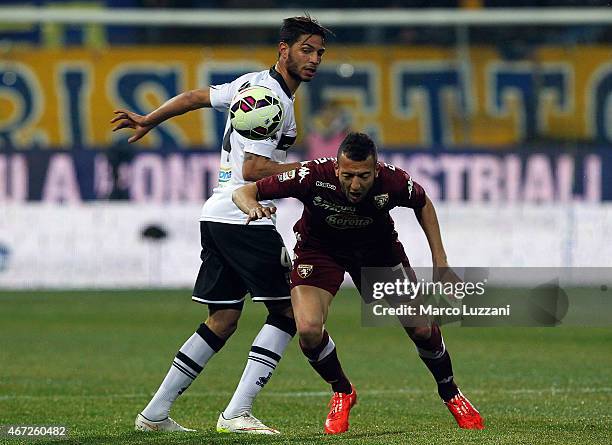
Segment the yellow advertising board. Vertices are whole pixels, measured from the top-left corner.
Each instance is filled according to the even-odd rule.
[[[331,101],[347,115],[353,128],[371,132],[384,147],[453,146],[503,146],[536,139],[612,141],[612,101],[612,65],[609,47],[544,47],[534,50],[529,60],[504,60],[495,47],[471,47],[468,60],[459,60],[453,48],[386,46],[351,47],[330,45],[315,79],[299,88],[296,109],[300,138],[311,128],[313,119]],[[5,52],[0,60],[0,147],[10,146],[26,150],[32,147],[62,148],[75,146],[102,147],[127,138],[113,133],[109,124],[114,109],[125,107],[144,114],[182,91],[228,81],[248,71],[268,69],[275,61],[275,47],[159,47],[114,48],[97,51],[78,49],[50,50],[20,48]],[[224,114],[203,109],[169,121],[142,142],[143,147],[213,148],[219,146],[224,122]]]

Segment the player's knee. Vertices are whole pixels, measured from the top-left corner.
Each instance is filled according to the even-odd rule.
[[[209,317],[206,321],[207,326],[219,337],[225,340],[229,338],[236,330],[238,325],[238,320],[231,320],[221,319],[223,320],[216,319],[212,319]]]
[[[297,321],[297,330],[300,342],[304,347],[309,348],[313,348],[319,345],[322,339],[323,335],[323,327],[322,323],[313,321]]]
[[[264,301],[270,315],[278,315],[289,318],[293,319],[294,317],[291,302],[290,300],[272,300],[270,301]]]
[[[431,328],[428,326],[419,326],[406,329],[408,334],[413,341],[425,341],[431,338]]]
[[[219,337],[223,339],[227,339],[236,331],[241,312],[231,309],[223,310],[211,311],[206,321],[206,325]]]

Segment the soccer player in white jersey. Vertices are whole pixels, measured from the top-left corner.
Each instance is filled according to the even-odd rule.
[[[274,137],[261,141],[249,140],[232,130],[228,119],[222,145],[219,184],[203,207],[200,222],[202,251],[201,256],[202,263],[193,291],[193,300],[208,305],[208,317],[178,351],[164,380],[152,399],[135,420],[135,429],[143,431],[193,431],[179,425],[169,417],[170,408],[179,395],[184,392],[236,329],[246,294],[250,293],[252,300],[266,303],[269,314],[263,327],[253,342],[242,377],[230,402],[218,418],[217,431],[259,434],[278,434],[277,430],[266,426],[251,414],[254,398],[268,381],[296,330],[291,304],[288,280],[290,261],[281,237],[269,219],[245,226],[246,216],[232,203],[232,191],[246,183],[295,169],[300,163],[285,163],[286,152],[296,139],[296,127],[293,106],[294,94],[301,83],[314,79],[325,49],[325,40],[328,30],[308,16],[285,19],[280,29],[277,63],[268,70],[246,74],[229,83],[185,92],[176,96],[144,117],[127,110],[116,110],[111,123],[116,123],[113,131],[125,128],[135,130],[128,142],[138,141],[152,129],[167,119],[199,108],[212,107],[221,110],[227,109],[233,96],[241,89],[253,85],[261,85],[273,89],[281,99],[285,114],[281,128]]]

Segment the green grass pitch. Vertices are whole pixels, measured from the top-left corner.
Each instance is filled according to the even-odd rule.
[[[181,424],[199,430],[193,434],[144,434],[133,431],[133,422],[163,378],[179,346],[196,328],[205,315],[205,307],[191,302],[188,291],[30,292],[0,292],[0,425],[66,425],[71,431],[65,443],[84,444],[224,444],[241,443],[274,444],[559,444],[610,444],[612,429],[612,329],[597,328],[443,328],[446,343],[453,358],[456,378],[462,389],[486,418],[486,431],[461,431],[437,396],[433,380],[417,356],[413,346],[400,328],[363,328],[360,324],[360,304],[354,291],[343,291],[333,303],[328,326],[348,376],[358,389],[359,402],[352,412],[350,432],[342,436],[326,437],[321,433],[330,391],[305,361],[294,339],[272,379],[255,403],[254,415],[283,432],[281,437],[218,435],[214,429],[219,412],[226,405],[240,377],[250,344],[265,317],[265,307],[248,303],[237,332],[173,408],[172,416]],[[3,436],[0,443],[32,443]]]

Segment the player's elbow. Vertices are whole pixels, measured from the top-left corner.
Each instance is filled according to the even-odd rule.
[[[255,169],[249,168],[243,168],[243,178],[245,181],[254,182],[261,178],[261,176]]]
[[[241,206],[239,205],[242,200],[242,196],[244,193],[244,187],[241,187],[233,191],[232,196],[232,201],[239,207]]]
[[[248,213],[246,209],[248,203],[254,200],[256,201],[258,196],[258,190],[256,184],[249,184],[240,187],[233,191],[232,196],[232,200],[236,206],[240,208],[243,212]]]
[[[194,90],[190,90],[185,93],[187,100],[189,104],[189,108],[193,110],[201,108],[210,107],[210,99],[208,91],[201,89]]]
[[[261,162],[255,161],[248,161],[243,164],[242,174],[245,181],[254,182],[267,176],[265,171],[262,167]]]
[[[418,207],[414,209],[414,211],[416,215],[419,220],[423,215],[424,214],[430,212],[434,208],[433,204],[427,195],[426,194],[424,200],[424,204],[422,207]]]
[[[245,153],[242,169],[243,179],[246,181],[254,182],[276,173],[278,167],[278,163],[265,156],[257,155],[249,152]]]

